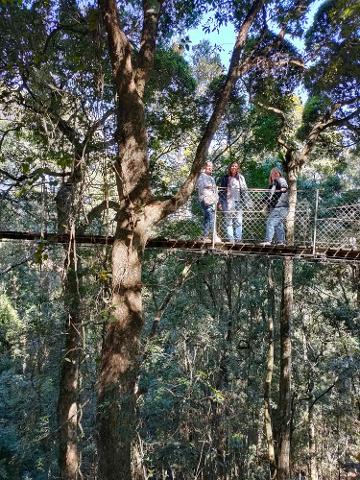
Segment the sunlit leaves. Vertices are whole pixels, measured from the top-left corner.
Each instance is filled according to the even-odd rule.
[[[323,116],[326,112],[330,105],[330,102],[328,98],[320,96],[314,96],[309,98],[304,107],[303,114],[302,124],[297,134],[299,138],[303,139],[308,134],[310,130],[313,126],[315,122]]]
[[[321,6],[314,20],[314,24],[307,34],[306,41],[308,52],[314,56],[314,62],[309,70],[306,80],[306,86],[314,93],[322,93],[329,96],[332,100],[349,103],[353,98],[355,102],[360,88],[360,4],[355,0],[346,1],[342,0],[337,1],[329,0]]]
[[[6,294],[0,292],[0,354],[8,350],[13,351],[14,348],[19,339],[19,336],[22,330],[22,324],[18,313],[12,304],[10,300]]]

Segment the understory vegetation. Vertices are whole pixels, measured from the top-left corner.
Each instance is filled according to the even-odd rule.
[[[9,480],[344,480],[360,478],[360,261],[218,254],[148,248],[148,241],[157,236],[176,237],[188,223],[184,218],[174,222],[173,214],[185,208],[192,212],[195,236],[201,235],[202,212],[194,192],[197,178],[206,160],[212,160],[217,181],[236,160],[249,188],[266,189],[271,168],[279,167],[288,181],[290,202],[287,241],[294,244],[294,211],[303,194],[326,204],[331,211],[348,204],[346,223],[338,215],[339,232],[350,231],[346,242],[356,251],[359,247],[360,6],[356,0],[223,1],[101,0],[97,3],[66,0],[10,1],[0,3],[0,232],[39,232],[40,241],[1,240],[0,244],[0,479]],[[228,40],[214,47],[214,32],[227,26],[234,28],[234,46],[228,65],[223,66]],[[43,237],[48,231],[66,239],[65,243],[48,243]],[[83,244],[76,239],[101,235],[103,243]],[[204,40],[195,45],[191,39],[195,28],[203,30]]]

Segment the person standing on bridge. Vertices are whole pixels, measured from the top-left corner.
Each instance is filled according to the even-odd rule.
[[[266,230],[266,236],[265,241],[260,244],[263,246],[271,245],[274,235],[277,245],[285,245],[285,232],[284,223],[288,214],[289,209],[288,190],[288,184],[278,168],[273,168],[270,173],[269,180],[270,195],[267,197],[266,202],[270,213],[267,219]]]
[[[220,179],[220,189],[219,196],[221,209],[223,210],[225,216],[225,220],[227,240],[231,242],[241,242],[242,238],[243,222],[243,209],[244,205],[251,205],[251,201],[249,195],[246,183],[244,176],[240,172],[240,168],[238,162],[232,162],[229,166],[227,174]]]
[[[215,214],[215,208],[219,198],[218,196],[216,183],[212,175],[213,165],[211,161],[207,161],[202,172],[199,176],[197,183],[198,194],[201,207],[202,207],[204,215],[203,226],[203,235],[202,240],[206,241],[210,241],[209,234],[214,235],[214,241],[217,243],[221,242],[220,238],[216,233],[214,228]]]

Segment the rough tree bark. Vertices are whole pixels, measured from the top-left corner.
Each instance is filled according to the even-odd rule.
[[[315,382],[314,382],[312,366],[308,357],[308,345],[306,327],[306,325],[304,321],[302,330],[303,344],[303,359],[304,365],[306,365],[308,369],[308,381],[307,391],[308,395],[307,404],[307,420],[308,442],[308,468],[310,480],[318,480],[318,472],[316,456],[316,441],[314,415],[314,390]]]
[[[290,257],[285,257],[283,267],[283,278],[281,307],[280,326],[280,370],[279,393],[279,416],[278,451],[277,476],[277,480],[289,480],[290,476],[290,446],[291,412],[291,385],[292,363],[291,326],[291,320],[293,305],[293,259]]]
[[[346,126],[350,119],[359,113],[358,109],[341,118],[337,118],[337,114],[342,108],[341,102],[333,104],[318,121],[313,124],[311,129],[301,147],[294,147],[294,142],[288,140],[294,132],[289,131],[285,113],[278,108],[268,105],[260,104],[264,108],[278,115],[282,123],[282,130],[278,138],[278,144],[284,155],[284,168],[287,174],[289,186],[289,212],[287,220],[287,241],[290,245],[295,243],[295,213],[297,201],[297,178],[303,166],[307,161],[322,132],[332,127]],[[280,391],[279,415],[281,419],[278,441],[278,469],[277,476],[278,480],[289,480],[290,471],[291,386],[291,320],[293,301],[293,260],[287,256],[284,260],[283,277],[283,289],[280,328],[281,356]]]
[[[318,480],[318,472],[316,456],[316,437],[315,432],[314,413],[314,409],[308,404],[308,440],[309,462],[309,466],[310,480]],[[312,396],[311,398],[310,402],[312,400]]]
[[[78,449],[79,391],[80,362],[81,350],[81,298],[80,294],[81,286],[80,263],[77,257],[75,239],[73,237],[68,246],[64,247],[65,254],[64,267],[65,274],[64,285],[64,304],[66,316],[65,327],[65,340],[64,351],[61,363],[59,393],[57,407],[59,452],[58,461],[61,480],[78,480],[80,470],[80,457]],[[74,227],[77,216],[76,207],[76,192],[83,175],[81,156],[75,159],[74,173],[59,189],[56,199],[58,227],[59,233],[69,233],[75,235]]]
[[[61,366],[59,392],[57,410],[59,434],[59,454],[58,461],[60,472],[60,478],[63,480],[75,480],[78,478],[80,466],[80,460],[78,448],[78,429],[79,409],[78,405],[79,393],[80,357],[81,344],[80,293],[80,284],[73,258],[76,254],[73,245],[71,245],[68,253],[69,259],[69,265],[65,266],[67,270],[64,289],[64,301],[66,305],[66,333],[63,357]]]
[[[222,391],[227,388],[229,383],[228,366],[228,356],[233,344],[233,337],[235,306],[235,302],[233,298],[233,289],[235,284],[241,289],[241,278],[235,283],[233,273],[233,260],[229,257],[226,261],[226,267],[224,283],[226,293],[228,312],[228,317],[224,339],[224,347],[221,354],[215,387],[217,390]],[[226,432],[224,426],[224,419],[228,415],[226,402],[220,405],[216,402],[212,402],[212,417],[211,421],[214,443],[213,447],[216,451],[216,455],[211,473],[213,478],[217,480],[226,480],[228,472],[226,461],[226,450],[227,446],[226,437]]]
[[[266,370],[266,376],[264,384],[264,417],[266,440],[267,440],[268,456],[271,478],[272,480],[276,478],[277,474],[277,470],[276,461],[274,440],[273,423],[271,411],[271,397],[272,381],[274,366],[274,328],[275,306],[275,292],[273,272],[273,263],[270,259],[268,266],[267,286],[268,290],[268,310],[267,314],[268,318],[268,346]]]
[[[59,189],[56,198],[58,233],[66,233],[70,235],[70,243],[64,246],[65,257],[64,262],[64,308],[66,315],[64,330],[65,335],[64,352],[61,360],[59,393],[57,405],[58,435],[59,447],[58,462],[61,480],[76,480],[81,476],[80,469],[81,458],[78,448],[79,396],[80,367],[82,352],[82,313],[81,308],[82,272],[81,261],[76,251],[76,231],[80,231],[85,225],[79,226],[81,189],[86,167],[84,154],[91,152],[94,148],[88,143],[96,130],[109,115],[110,111],[104,115],[103,119],[96,122],[89,128],[84,141],[80,143],[79,139],[80,135],[62,119],[58,118],[58,127],[60,131],[70,142],[74,149],[74,161],[72,173]],[[89,224],[105,207],[105,203],[97,206],[87,215]]]
[[[360,309],[360,268],[358,265],[354,265],[356,266],[353,266],[353,287],[355,294],[355,308]]]
[[[146,131],[143,98],[144,88],[153,64],[157,27],[163,1],[143,1],[144,18],[141,44],[136,67],[132,63],[132,46],[121,28],[115,0],[100,0],[100,6],[108,38],[111,66],[119,103],[117,112],[118,124],[117,136],[118,154],[115,166],[119,205],[112,259],[113,265],[112,287],[113,291],[111,319],[108,323],[102,352],[101,369],[98,384],[98,407],[97,420],[98,430],[99,476],[102,480],[132,479],[131,454],[135,420],[135,394],[134,389],[137,377],[139,350],[139,339],[143,325],[141,289],[141,268],[144,249],[152,226],[186,201],[193,189],[197,176],[206,157],[211,140],[220,122],[237,76],[236,69],[249,30],[264,1],[254,1],[239,32],[225,83],[196,153],[190,175],[172,199],[162,201],[153,199],[149,187]]]

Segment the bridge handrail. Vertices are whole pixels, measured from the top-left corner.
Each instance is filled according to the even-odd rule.
[[[298,189],[295,223],[295,243],[303,245],[313,245],[315,240],[316,245],[328,245],[332,246],[360,244],[360,190],[350,190],[351,197],[344,191],[343,200],[340,196],[320,195],[320,190],[312,189]],[[11,199],[0,196],[0,230],[7,231],[11,230],[34,231],[42,226],[45,232],[57,232],[57,225],[54,192],[48,192],[47,202],[44,208],[40,206],[41,192],[37,191],[15,196],[11,194]],[[162,236],[166,238],[192,239],[199,238],[202,232],[202,212],[196,190],[190,200],[180,210],[170,216],[154,229],[152,236]],[[253,205],[247,205],[245,200],[243,207],[244,241],[252,243],[258,243],[264,240],[265,229],[267,217],[265,195],[269,193],[269,189],[254,189],[248,188],[247,192],[253,200]],[[92,224],[86,231],[93,234],[102,234],[113,231],[114,225],[114,212],[109,209],[108,217]],[[99,197],[94,198],[90,194],[81,202],[83,222],[88,212],[99,203]],[[221,237],[225,240],[225,218],[226,210],[216,210],[217,228]],[[351,203],[343,205],[328,205],[334,200],[338,203],[349,199]],[[316,192],[319,192],[319,208],[315,209]],[[359,195],[359,204],[355,201],[354,192]]]

